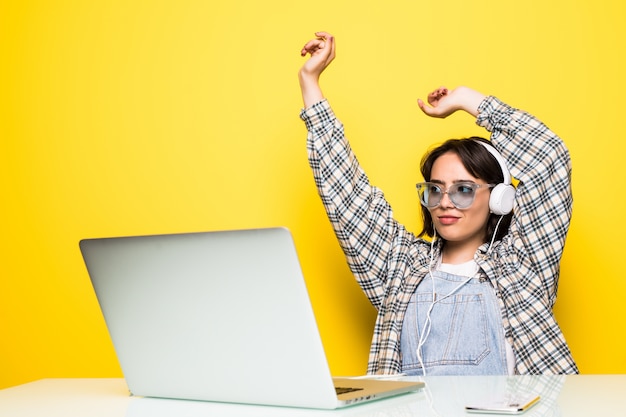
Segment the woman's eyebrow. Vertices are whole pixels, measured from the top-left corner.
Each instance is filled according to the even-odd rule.
[[[459,179],[451,181],[453,184],[460,183],[476,183],[476,181],[472,179]],[[438,184],[445,185],[445,182],[441,180],[435,179],[431,179],[430,182]]]

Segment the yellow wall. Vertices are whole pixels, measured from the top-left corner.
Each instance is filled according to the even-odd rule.
[[[400,220],[417,230],[418,204],[412,185],[419,180],[417,162],[427,146],[446,137],[482,133],[468,116],[458,114],[443,122],[421,115],[414,101],[436,86],[466,84],[534,113],[563,137],[571,149],[575,170],[575,216],[563,263],[557,315],[583,373],[626,373],[625,286],[621,245],[626,228],[622,215],[626,198],[621,194],[626,146],[623,100],[626,96],[624,7],[620,1],[530,0],[523,2],[449,0],[348,1],[238,0],[215,2],[200,0],[155,1],[3,0],[0,4],[0,388],[45,377],[120,376],[120,372],[78,249],[79,238],[104,236],[286,225],[293,231],[333,373],[344,374],[364,373],[374,313],[351,277],[318,200],[306,161],[304,128],[298,116],[301,105],[296,73],[303,61],[298,50],[315,30],[328,30],[338,37],[338,57],[322,83],[372,181],[384,189]]]

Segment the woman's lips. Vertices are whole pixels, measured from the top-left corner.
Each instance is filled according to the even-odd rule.
[[[441,224],[444,225],[451,225],[456,223],[457,221],[458,223],[459,218],[454,216],[439,216],[438,218]]]

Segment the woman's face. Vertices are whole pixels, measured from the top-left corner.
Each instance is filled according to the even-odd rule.
[[[474,202],[466,209],[457,209],[450,200],[448,194],[444,194],[440,203],[437,207],[429,209],[437,234],[447,241],[459,244],[475,244],[477,249],[484,241],[487,222],[490,214],[489,205],[490,190],[486,187],[477,188]],[[487,183],[471,175],[465,168],[459,156],[451,151],[437,158],[432,168],[430,181],[440,184],[445,191],[452,184],[463,181],[473,182],[482,185]]]

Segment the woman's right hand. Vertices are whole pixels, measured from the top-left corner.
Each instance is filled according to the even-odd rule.
[[[324,98],[319,85],[319,79],[321,74],[335,58],[335,38],[330,34],[326,32],[315,32],[316,38],[309,41],[303,47],[300,52],[303,57],[309,54],[310,56],[301,68],[299,72],[299,79],[305,107],[309,107]]]

